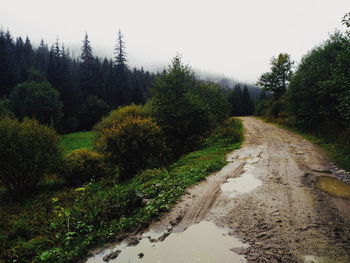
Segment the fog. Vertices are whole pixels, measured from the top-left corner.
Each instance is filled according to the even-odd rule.
[[[79,47],[86,31],[89,36],[96,55],[112,57],[117,32],[120,28],[125,36],[129,66],[143,66],[147,69],[158,69],[169,63],[170,59],[177,53],[182,54],[183,60],[195,69],[220,74],[243,81],[254,83],[260,74],[268,70],[270,58],[280,52],[290,53],[293,60],[299,61],[302,55],[328,37],[328,34],[336,29],[345,30],[340,21],[345,13],[350,11],[350,0],[296,0],[292,1],[280,0],[248,0],[244,1],[226,0],[205,1],[201,0],[180,0],[174,1],[164,0],[130,1],[103,0],[99,1],[79,0],[70,1],[66,0],[57,1],[47,0],[0,0],[0,27],[7,29],[15,36],[29,37],[34,44],[39,44],[41,37],[49,44],[53,43],[57,38],[77,56],[79,55]]]

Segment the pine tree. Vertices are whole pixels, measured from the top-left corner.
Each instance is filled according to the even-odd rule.
[[[127,55],[125,49],[125,44],[123,39],[124,37],[121,32],[121,30],[119,30],[117,38],[117,42],[114,50],[115,52],[115,61],[116,75],[116,79],[117,83],[116,88],[113,92],[113,101],[112,105],[116,106],[118,105],[129,104],[131,101],[130,80],[128,67],[126,63],[127,61],[126,57]]]

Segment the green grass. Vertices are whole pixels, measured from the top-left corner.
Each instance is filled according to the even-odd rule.
[[[0,225],[0,262],[54,262],[58,263],[75,262],[85,256],[88,250],[109,241],[113,241],[129,232],[145,226],[165,212],[171,209],[186,191],[187,188],[199,182],[212,173],[221,169],[226,163],[226,155],[231,151],[240,147],[243,137],[243,128],[240,120],[233,119],[223,128],[218,129],[216,133],[204,143],[198,150],[185,155],[167,169],[154,169],[146,170],[125,183],[117,183],[116,179],[112,176],[96,182],[92,182],[75,189],[69,188],[43,193],[21,202],[1,204]],[[149,200],[146,204],[141,201],[145,199]],[[231,136],[227,132],[231,130]]]
[[[62,135],[60,141],[60,145],[62,148],[65,154],[68,153],[73,150],[83,148],[93,149],[94,138],[95,134],[91,131],[86,131],[84,132],[77,132],[64,135]]]

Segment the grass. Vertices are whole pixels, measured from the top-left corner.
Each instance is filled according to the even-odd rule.
[[[231,151],[240,147],[243,137],[243,128],[240,120],[233,119],[223,128],[218,129],[214,136],[208,139],[198,150],[185,155],[167,169],[153,169],[144,171],[130,180],[123,183],[117,183],[113,176],[95,182],[91,182],[78,188],[65,188],[57,191],[45,192],[21,202],[1,204],[0,225],[0,262],[75,262],[85,256],[88,250],[104,243],[124,237],[126,233],[147,225],[154,219],[170,209],[177,202],[190,186],[195,184],[214,172],[220,170],[226,163],[226,155]],[[227,132],[231,130],[231,136]],[[144,200],[149,200],[145,204]]]
[[[77,132],[64,135],[62,135],[60,141],[60,145],[62,148],[64,152],[64,154],[68,153],[73,150],[82,148],[86,148],[91,149],[93,148],[94,136],[95,136],[94,132],[90,131],[86,131],[84,132]]]

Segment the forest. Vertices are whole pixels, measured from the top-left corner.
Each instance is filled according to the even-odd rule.
[[[131,70],[127,63],[127,56],[124,38],[123,34],[119,30],[116,40],[113,59],[101,58],[94,54],[92,47],[87,33],[82,42],[81,53],[78,58],[73,58],[70,54],[70,50],[57,40],[50,48],[42,39],[37,49],[33,47],[29,38],[13,37],[10,32],[0,30],[0,116],[8,116],[14,114],[17,118],[22,119],[27,116],[37,119],[40,123],[53,126],[59,133],[68,133],[81,130],[88,130],[111,110],[123,105],[136,104],[143,104],[149,99],[149,90],[158,72],[154,73],[135,68]],[[241,107],[233,108],[233,103],[239,102],[243,92],[243,104],[248,105],[243,111],[246,116],[252,113],[252,102],[246,85],[237,83],[236,88],[239,92],[234,93],[232,87],[224,86],[227,94],[231,97],[232,111],[236,111],[233,115],[242,115]]]
[[[257,84],[264,89],[255,108],[256,115],[287,126],[309,135],[315,136],[314,141],[323,144],[333,157],[341,163],[343,167],[350,169],[350,156],[349,152],[350,146],[350,53],[350,13],[343,17],[342,23],[349,29],[344,33],[337,31],[331,34],[328,39],[308,52],[296,66],[289,54],[283,53],[271,59],[271,71],[261,74]]]

